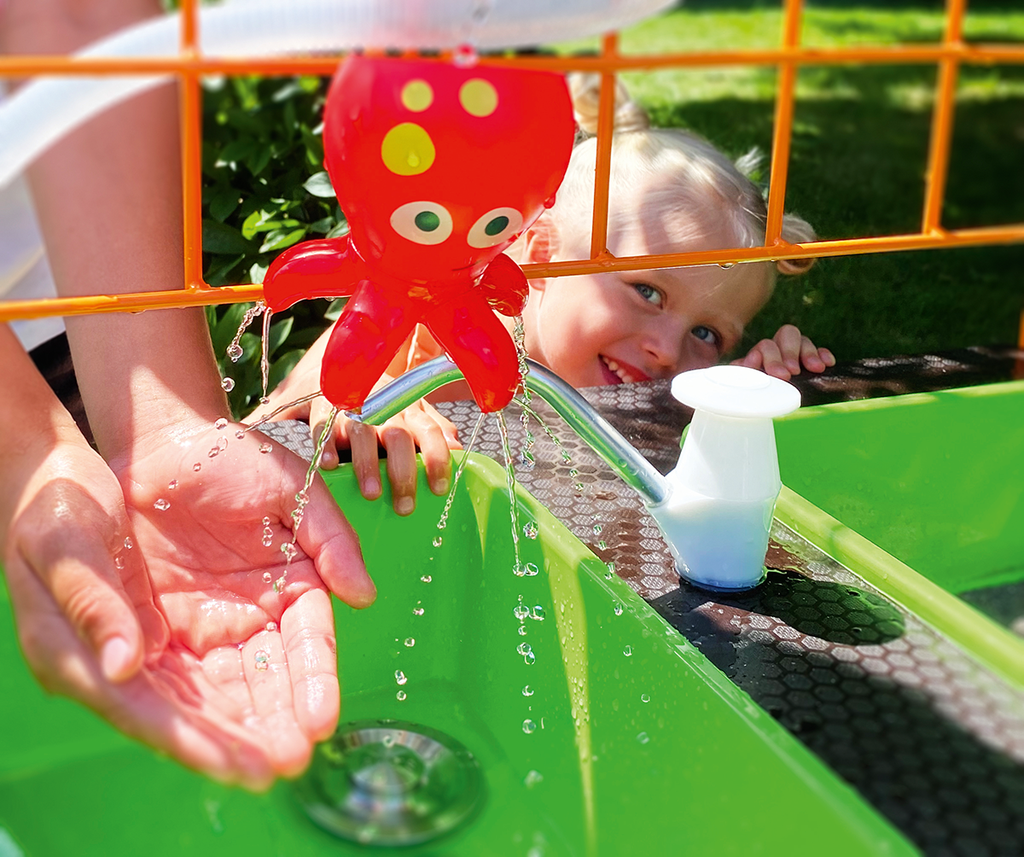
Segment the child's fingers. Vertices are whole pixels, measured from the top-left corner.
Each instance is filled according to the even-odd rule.
[[[827,367],[833,367],[836,363],[836,359],[831,351],[826,348],[819,348],[818,351],[820,357]]]
[[[309,421],[312,441],[315,445],[323,433],[324,429],[333,409],[328,400],[321,396],[309,403]],[[325,469],[333,469],[337,467],[339,462],[339,456],[337,450],[337,442],[339,438],[345,436],[341,427],[344,418],[339,418],[336,422],[336,429],[330,433],[320,457],[319,466]]]
[[[789,376],[801,374],[801,359],[805,356],[804,345],[810,342],[800,333],[799,329],[792,325],[783,325],[773,338],[779,353],[779,362],[784,365],[786,371]],[[778,377],[783,377],[782,375],[770,370],[766,367],[765,371]],[[786,376],[783,380],[789,380]]]
[[[411,431],[414,440],[421,452],[428,481],[432,493],[439,496],[447,493],[451,476],[451,439],[446,430],[451,424],[431,410],[408,411],[405,420]],[[462,448],[456,439],[457,448]]]
[[[411,514],[415,507],[416,482],[417,478],[416,444],[410,432],[401,421],[397,423],[388,422],[380,432],[381,442],[387,451],[387,472],[392,491],[393,506],[396,513],[403,516]]]
[[[372,426],[345,419],[339,429],[347,439],[351,453],[352,463],[360,488],[361,493],[365,499],[372,500],[378,499],[382,493],[382,485],[380,477],[377,430]]]
[[[784,359],[783,354],[776,342],[772,340],[764,340],[755,347],[759,352],[761,363],[760,368],[767,374],[785,380],[789,380],[793,373],[789,369],[788,361]]]

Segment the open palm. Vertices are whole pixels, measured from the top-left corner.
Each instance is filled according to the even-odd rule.
[[[118,472],[139,550],[128,551],[133,563],[144,563],[148,585],[128,590],[141,616],[156,607],[160,626],[144,628],[148,653],[141,673],[122,688],[172,712],[188,728],[189,740],[170,749],[182,760],[206,770],[227,769],[230,778],[258,788],[277,775],[297,775],[308,763],[314,742],[327,738],[337,723],[340,705],[330,591],[357,608],[369,605],[375,594],[362,562],[356,538],[320,479],[313,483],[290,563],[280,547],[292,545],[292,515],[306,474],[306,463],[256,432],[237,439],[235,424],[220,429],[198,426],[140,456]]]

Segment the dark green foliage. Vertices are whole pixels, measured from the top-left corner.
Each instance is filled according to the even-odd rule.
[[[326,82],[310,77],[288,79],[243,77],[209,80],[204,87],[203,188],[203,248],[206,281],[215,286],[259,282],[275,255],[302,240],[342,234],[348,228],[322,165],[323,151],[319,129]],[[229,399],[235,416],[244,415],[258,403],[262,388],[259,363],[261,319],[240,340],[245,355],[235,364],[225,355],[248,305],[227,304],[207,310],[222,375],[236,381]],[[327,325],[326,301],[303,302],[274,319],[270,332],[270,388],[274,387]]]

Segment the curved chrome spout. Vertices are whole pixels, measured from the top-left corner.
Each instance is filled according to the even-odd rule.
[[[525,379],[525,386],[546,401],[587,444],[632,488],[640,494],[648,506],[659,506],[669,497],[670,487],[665,478],[573,388],[551,371],[532,360],[527,360],[529,370]],[[409,371],[368,398],[359,414],[347,413],[350,419],[370,425],[379,425],[436,389],[463,377],[457,366],[445,357],[439,357]]]

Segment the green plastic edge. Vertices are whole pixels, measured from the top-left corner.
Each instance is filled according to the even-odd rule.
[[[972,656],[1017,685],[1024,686],[1024,661],[1017,657],[1020,639],[864,537],[784,485],[776,505],[775,517],[908,610],[934,627]]]
[[[777,760],[807,782],[826,787],[818,796],[832,805],[835,811],[875,839],[879,855],[917,855],[921,853],[904,834],[818,756],[782,726],[635,591],[617,574],[610,581],[597,571],[606,567],[605,563],[542,503],[520,484],[515,484],[517,504],[528,509],[551,535],[556,535],[565,551],[574,555],[579,573],[589,575],[597,585],[611,594],[657,637],[661,637],[674,651],[675,656],[685,661],[728,706],[744,713],[747,727],[777,751]],[[504,471],[496,461],[479,453],[452,452],[456,467],[462,456],[469,456],[469,466],[487,481],[505,478]],[[502,486],[492,483],[499,492]]]

